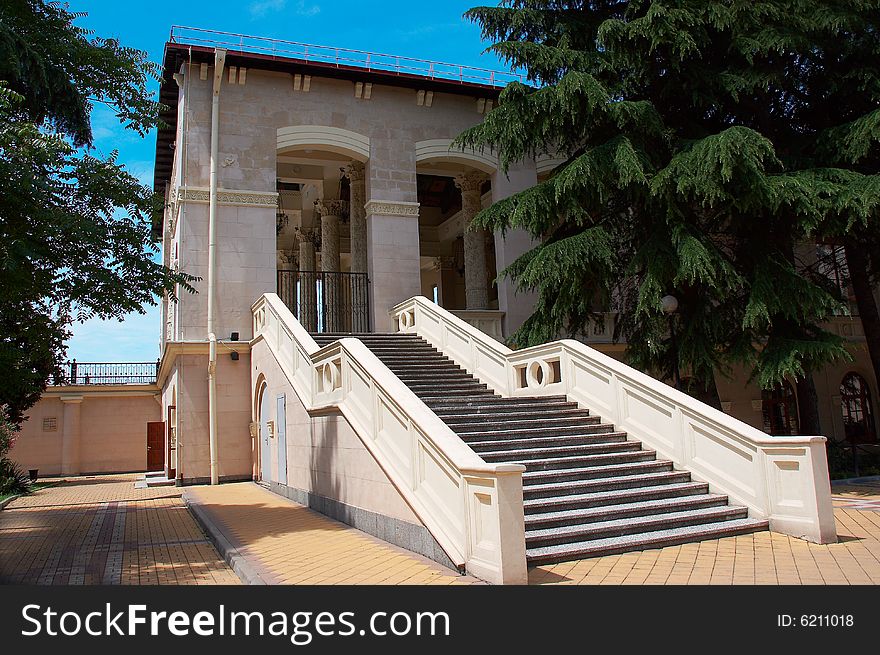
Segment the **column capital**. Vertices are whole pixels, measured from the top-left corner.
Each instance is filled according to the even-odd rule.
[[[82,403],[84,399],[84,395],[74,394],[63,394],[59,397],[62,403],[66,403],[75,404]]]
[[[365,164],[356,160],[354,160],[344,167],[344,175],[349,178],[353,182],[357,182],[365,180]]]
[[[335,216],[346,219],[348,218],[349,203],[347,201],[332,199],[321,199],[315,201],[315,210],[321,217],[328,216]]]
[[[316,248],[320,248],[321,238],[320,230],[312,228],[295,227],[295,238],[300,243],[308,243]]]
[[[455,176],[454,181],[455,185],[464,193],[476,191],[479,192],[482,186],[489,178],[485,173],[478,171],[471,171]]]

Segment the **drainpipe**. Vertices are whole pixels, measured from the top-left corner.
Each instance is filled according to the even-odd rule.
[[[217,165],[219,145],[219,111],[221,86],[225,63],[226,49],[215,49],[212,104],[210,153],[209,212],[208,240],[207,303],[207,328],[209,345],[208,384],[210,463],[211,485],[219,484],[218,461],[216,387],[216,337],[214,331],[214,313],[216,250],[217,175]]]

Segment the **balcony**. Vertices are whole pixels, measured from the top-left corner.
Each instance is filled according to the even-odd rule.
[[[139,385],[156,384],[160,360],[149,362],[77,362],[75,359],[64,364],[61,374],[50,378],[49,386],[99,385],[118,385],[135,384]]]
[[[277,270],[277,293],[296,318],[310,332],[337,332],[360,333],[369,331],[369,281],[365,273]]]

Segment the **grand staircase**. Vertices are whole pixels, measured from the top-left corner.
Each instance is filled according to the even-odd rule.
[[[655,453],[563,396],[502,398],[414,334],[342,334],[327,333],[312,335],[320,347],[344,337],[357,337],[431,409],[485,461],[495,463],[518,463],[526,466],[523,482],[527,561],[533,565],[647,549],[747,533],[767,529],[768,522],[749,518],[747,508],[729,505],[727,496],[710,493],[708,484],[691,480],[690,472],[675,470],[671,461],[658,460]]]

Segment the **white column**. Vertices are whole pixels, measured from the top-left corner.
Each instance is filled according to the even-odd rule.
[[[340,246],[339,225],[340,217],[348,213],[344,201],[327,199],[316,202],[316,210],[321,217],[321,270],[323,275],[322,288],[322,303],[325,331],[336,332],[344,329],[343,309],[340,274],[341,265],[340,260]]]
[[[485,229],[471,227],[471,223],[476,215],[481,209],[481,188],[487,177],[481,173],[471,172],[455,177],[455,184],[461,191],[464,228],[465,285],[466,297],[466,310],[488,309],[488,276],[486,254],[486,245],[487,233]]]
[[[368,305],[368,290],[366,276],[368,267],[367,248],[367,229],[365,205],[366,190],[365,179],[365,165],[358,161],[352,161],[345,171],[350,183],[350,239],[351,261],[351,292],[352,332],[365,332],[369,330]]]
[[[313,332],[317,330],[316,262],[315,248],[318,238],[314,228],[304,228],[300,230],[299,251],[299,290],[300,298],[297,318],[308,331]]]
[[[61,400],[63,404],[61,466],[61,475],[77,475],[81,473],[80,468],[81,413],[81,405],[84,397],[80,395],[62,395]]]

